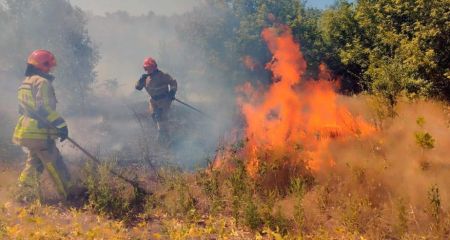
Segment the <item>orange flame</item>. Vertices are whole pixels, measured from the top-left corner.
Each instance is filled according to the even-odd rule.
[[[334,160],[327,150],[331,141],[336,138],[343,139],[347,137],[366,135],[375,131],[374,127],[367,123],[361,118],[353,116],[345,107],[338,104],[335,84],[329,81],[330,75],[323,64],[320,68],[319,81],[303,81],[303,77],[307,65],[300,50],[299,44],[295,42],[289,28],[285,26],[281,26],[274,28],[265,28],[261,34],[274,58],[265,67],[272,72],[274,82],[266,92],[261,93],[248,83],[241,87],[240,91],[244,93],[238,100],[247,125],[245,134],[248,141],[245,147],[245,153],[248,160],[247,165],[248,172],[255,177],[262,159],[269,160],[261,156],[265,151],[277,152],[285,156],[281,159],[294,165],[299,164],[301,159],[306,162],[309,169],[317,171],[326,164],[333,165]]]

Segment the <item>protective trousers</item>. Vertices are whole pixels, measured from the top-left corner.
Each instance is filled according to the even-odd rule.
[[[41,174],[45,168],[47,170],[59,194],[60,194],[66,199],[68,195],[68,190],[70,183],[70,175],[68,170],[56,145],[54,140],[41,140],[23,139],[21,145],[27,149],[28,156],[24,170],[20,173],[19,182],[21,186],[26,187],[34,186],[36,182],[38,182]]]
[[[170,99],[166,99],[156,100],[151,99],[150,101],[150,105],[152,114],[153,121],[157,124],[158,134],[158,141],[162,144],[166,145],[169,141],[169,131],[168,112],[171,104],[171,100]]]

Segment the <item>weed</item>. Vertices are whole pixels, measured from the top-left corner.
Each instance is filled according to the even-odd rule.
[[[428,192],[428,197],[430,209],[430,213],[435,227],[438,229],[440,228],[441,218],[442,213],[441,204],[441,199],[439,191],[439,189],[437,185],[433,185]]]
[[[154,211],[157,207],[161,207],[160,199],[158,199],[156,195],[150,195],[145,198],[145,202],[143,208],[143,213],[141,214],[141,218],[145,220],[145,219],[149,219],[154,215]]]
[[[319,208],[322,213],[326,213],[331,201],[331,195],[330,197],[331,191],[331,190],[329,186],[321,186],[318,191],[318,195],[317,202]]]
[[[258,209],[255,203],[251,200],[249,200],[246,205],[244,212],[244,218],[245,224],[251,228],[253,230],[255,230],[261,227],[263,223],[263,221],[258,211]]]
[[[232,188],[232,192],[233,196],[241,196],[247,193],[248,188],[246,184],[249,180],[247,174],[243,161],[240,159],[235,159],[236,167],[237,165],[236,169],[229,178],[229,182],[230,182]]]
[[[395,227],[396,229],[396,234],[401,238],[404,234],[408,232],[408,214],[406,205],[404,199],[399,199],[397,203],[396,202],[397,214],[397,221],[398,221]]]
[[[301,178],[297,178],[299,177],[292,179],[290,185],[290,192],[295,196],[299,198],[303,198],[306,192],[306,185],[305,181]]]
[[[424,126],[426,122],[424,118],[425,117],[421,117],[417,118],[416,122],[420,129],[420,131],[416,131],[414,134],[415,140],[416,140],[416,144],[420,147],[422,153],[422,158],[420,162],[420,166],[422,170],[426,170],[430,168],[430,163],[426,160],[425,155],[426,151],[429,150],[433,149],[435,145],[435,140],[430,133],[424,130]]]
[[[353,176],[357,184],[364,184],[366,181],[366,169],[362,167],[356,166],[352,169]]]
[[[240,219],[240,212],[242,204],[243,199],[248,199],[252,197],[248,196],[250,194],[248,184],[250,181],[248,178],[246,170],[243,161],[240,159],[234,159],[236,165],[236,169],[233,172],[228,178],[229,183],[231,188],[232,198],[232,215],[236,220]]]
[[[373,114],[373,118],[374,124],[378,129],[383,129],[383,125],[385,121],[389,118],[392,118],[396,116],[395,107],[388,104],[387,103],[386,99],[380,96],[372,96],[369,100],[368,105],[371,109]]]
[[[271,218],[270,221],[266,221],[268,226],[272,229],[277,229],[277,232],[284,234],[287,234],[288,232],[291,228],[292,227],[289,220],[282,214],[281,208],[279,205],[275,213]]]
[[[426,122],[424,117],[422,115],[420,118],[419,116],[416,120],[416,124],[421,128],[423,128]]]
[[[221,208],[221,199],[222,197],[220,191],[219,176],[219,172],[214,170],[209,174],[204,171],[200,172],[197,176],[197,185],[201,186],[203,191],[212,204],[211,209],[212,212],[216,212],[220,210]]]
[[[36,170],[33,170],[27,182],[22,184],[19,184],[18,188],[15,190],[14,195],[14,199],[17,201],[24,203],[31,203],[37,201],[41,202],[43,200],[41,192],[40,181],[39,175],[38,174]]]
[[[164,184],[168,190],[164,196],[163,203],[164,208],[169,215],[173,217],[183,217],[189,220],[193,220],[198,216],[196,207],[197,201],[193,196],[189,187],[187,180],[181,172],[176,170],[177,169],[172,169],[172,171],[163,172],[164,180],[165,178]]]
[[[435,140],[431,135],[431,134],[427,132],[419,131],[420,132],[416,132],[415,135],[416,142],[419,147],[424,150],[428,150],[433,149],[435,144]]]
[[[6,236],[7,231],[6,226],[0,219],[0,237],[5,238]]]
[[[363,196],[356,196],[350,195],[350,198],[344,202],[344,208],[342,214],[342,222],[345,227],[351,232],[355,232],[360,233],[364,232],[368,224],[369,219],[375,217],[371,209],[372,205],[368,199]]]
[[[177,206],[176,208],[177,212],[187,216],[191,219],[195,217],[196,211],[196,201],[191,194],[187,185],[185,184],[179,184],[176,189],[177,194],[178,192],[178,197]]]
[[[274,207],[277,200],[278,199],[280,198],[280,195],[278,190],[267,190],[265,196],[265,203],[267,208],[271,211],[272,211],[273,207]]]
[[[303,178],[295,178],[291,180],[290,189],[291,195],[292,193],[295,197],[294,214],[294,222],[296,223],[298,230],[299,228],[300,232],[304,225],[305,219],[305,212],[303,206],[303,199],[306,192],[306,184]]]
[[[272,230],[271,228],[265,228],[262,232],[270,237],[270,239],[279,240],[288,239],[284,237],[282,233],[281,234],[279,229]],[[262,239],[264,238],[260,235],[258,236],[257,234],[257,239]]]
[[[139,207],[140,204],[143,203],[143,196],[134,189],[131,189],[111,176],[109,172],[112,163],[105,163],[94,168],[91,164],[86,164],[85,171],[87,175],[85,183],[88,191],[88,203],[91,208],[98,212],[118,219],[131,220],[132,216],[132,211]]]

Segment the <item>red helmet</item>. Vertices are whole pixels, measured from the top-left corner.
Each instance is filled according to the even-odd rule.
[[[56,59],[52,53],[46,50],[42,50],[40,49],[32,52],[28,58],[27,63],[46,73],[50,72],[51,69],[56,66]]]
[[[150,71],[150,72],[156,69],[157,69],[157,64],[155,60],[153,58],[149,57],[144,59],[143,67],[146,71]]]

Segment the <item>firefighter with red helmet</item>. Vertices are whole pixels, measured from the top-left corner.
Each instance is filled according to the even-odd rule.
[[[145,88],[150,97],[150,108],[152,113],[152,117],[157,126],[160,135],[158,136],[159,142],[164,144],[168,143],[169,126],[168,123],[168,112],[172,102],[174,100],[177,89],[177,81],[167,74],[158,69],[156,61],[153,58],[149,57],[144,59],[143,67],[147,74],[143,74],[136,84],[135,88],[138,90]]]
[[[47,170],[56,187],[57,191],[66,199],[68,196],[68,191],[70,183],[70,175],[59,151],[56,146],[55,141],[58,137],[63,142],[68,136],[68,129],[65,121],[56,110],[57,101],[52,83],[54,78],[50,73],[52,69],[56,66],[56,60],[53,54],[46,50],[37,50],[32,52],[28,58],[26,71],[24,80],[18,89],[19,115],[19,119],[14,131],[13,142],[23,147],[28,155],[25,167],[21,173],[19,179],[19,185],[25,198],[31,197],[34,192],[34,188],[39,181],[39,178],[44,169]],[[40,120],[45,119],[54,126],[57,130],[47,125]]]

